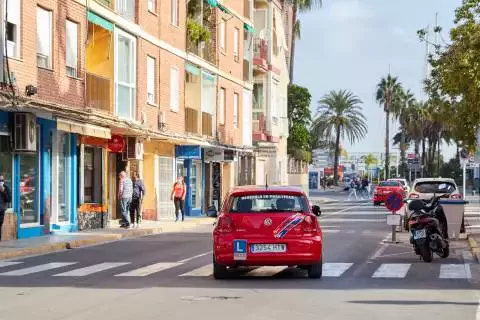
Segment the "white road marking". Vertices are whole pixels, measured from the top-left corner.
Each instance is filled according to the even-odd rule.
[[[371,278],[404,278],[409,270],[411,265],[412,264],[382,264],[374,273]]]
[[[323,269],[322,274],[325,277],[339,277],[347,271],[353,264],[354,263],[324,263],[322,269]]]
[[[264,267],[260,267],[248,272],[244,275],[251,276],[272,276],[281,272],[288,268],[288,266],[266,266]]]
[[[204,277],[211,276],[213,273],[213,265],[211,264],[207,264],[209,265],[206,265],[191,271],[180,275],[181,276],[186,277],[184,276],[195,277]]]
[[[131,277],[139,277],[148,276],[155,273],[159,272],[176,267],[182,264],[183,263],[176,263],[168,262],[170,263],[160,262],[162,263],[158,263],[143,267],[136,269],[123,273],[115,275],[116,276]]]
[[[357,232],[354,230],[349,230],[345,233],[348,234],[353,234]]]
[[[365,219],[347,218],[328,218],[330,219],[326,219],[322,220],[322,223],[331,222],[381,222],[385,223],[385,219]]]
[[[68,262],[62,263],[58,262],[60,263],[49,263],[35,266],[16,270],[3,273],[0,273],[0,276],[21,276],[40,272],[63,267],[75,264],[78,262]]]
[[[371,256],[369,260],[374,260],[381,256],[386,249],[387,249],[388,245],[388,243],[385,243],[389,238],[391,234],[387,234],[387,235],[382,241],[380,246],[375,253]]]
[[[465,250],[462,252],[462,256],[465,263],[466,262],[468,261],[469,263],[473,263],[474,261],[474,260],[473,256],[471,252],[467,250]]]
[[[440,270],[440,274],[439,278],[442,279],[467,279],[471,278],[471,274],[470,267],[468,264],[442,264]]]
[[[67,272],[56,274],[53,276],[77,277],[79,277],[84,276],[103,271],[117,267],[123,266],[128,264],[131,262],[116,262],[114,263],[102,263],[82,268],[72,270]]]
[[[0,261],[0,268],[2,267],[6,267],[16,265],[23,263],[24,262],[16,262],[4,261]]]
[[[337,233],[341,231],[337,229],[338,230],[327,229],[326,230],[322,230],[322,233]]]
[[[339,214],[340,213],[353,209],[365,206],[368,203],[364,203],[364,204],[353,206],[351,206],[341,210],[335,212],[322,214],[323,215],[319,217],[320,220],[327,217]]]
[[[178,261],[178,263],[183,264],[190,261],[195,259],[212,253],[214,251],[210,251],[208,252],[207,252],[193,256],[182,260]]]
[[[477,294],[477,299],[479,299],[478,302],[477,310],[476,311],[476,315],[475,319],[478,320],[480,320],[480,295],[478,292]]]

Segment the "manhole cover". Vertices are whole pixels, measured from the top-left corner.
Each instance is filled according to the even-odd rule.
[[[183,300],[192,301],[202,301],[221,300],[234,300],[241,299],[241,297],[235,296],[185,296],[180,298]]]

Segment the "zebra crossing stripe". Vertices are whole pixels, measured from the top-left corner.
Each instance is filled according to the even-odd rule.
[[[155,273],[159,272],[176,267],[182,264],[183,263],[168,263],[162,262],[129,271],[124,273],[118,274],[115,276],[132,277],[139,277],[148,276]]]
[[[471,278],[471,274],[470,265],[468,264],[442,264],[440,268],[440,274],[439,278],[442,279],[467,279]]]
[[[23,263],[24,262],[14,262],[4,261],[0,261],[0,268],[5,267],[16,265]]]
[[[53,276],[78,277],[84,276],[114,268],[126,265],[130,263],[131,262],[119,262],[115,263],[102,263],[82,268],[72,270],[67,272],[56,274]]]
[[[374,273],[371,278],[405,278],[406,275],[410,268],[411,264],[382,264]]]
[[[324,277],[339,277],[345,273],[353,264],[354,263],[324,263],[322,269],[322,273]]]
[[[211,264],[209,264],[196,269],[195,269],[191,271],[180,275],[180,276],[187,277],[185,276],[194,277],[207,277],[212,275],[213,273],[213,265]]]
[[[40,272],[59,268],[64,267],[78,263],[76,262],[69,262],[61,263],[55,262],[57,263],[49,263],[35,266],[26,268],[19,269],[3,273],[0,273],[0,276],[21,276]]]
[[[337,233],[341,231],[337,229],[338,230],[329,229],[325,229],[327,230],[322,230],[322,233]]]

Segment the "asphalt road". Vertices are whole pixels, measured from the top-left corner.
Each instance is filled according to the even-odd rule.
[[[122,241],[12,261],[0,261],[0,319],[70,319],[208,319],[251,320],[280,319],[375,319],[477,319],[478,300],[477,291],[480,272],[469,256],[466,241],[452,241],[452,253],[448,259],[437,258],[430,264],[423,263],[413,253],[406,234],[399,234],[400,244],[383,243],[391,235],[384,219],[386,211],[381,207],[374,208],[369,202],[327,204],[322,207],[323,214],[320,220],[324,233],[324,277],[319,280],[306,279],[304,272],[294,269],[272,268],[252,269],[236,273],[230,281],[215,281],[211,276],[211,227],[205,226],[180,234],[166,234]]]

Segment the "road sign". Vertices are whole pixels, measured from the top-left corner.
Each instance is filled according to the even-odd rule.
[[[403,195],[401,193],[397,192],[392,192],[387,198],[385,204],[386,207],[389,211],[396,212],[402,208],[404,203]]]

